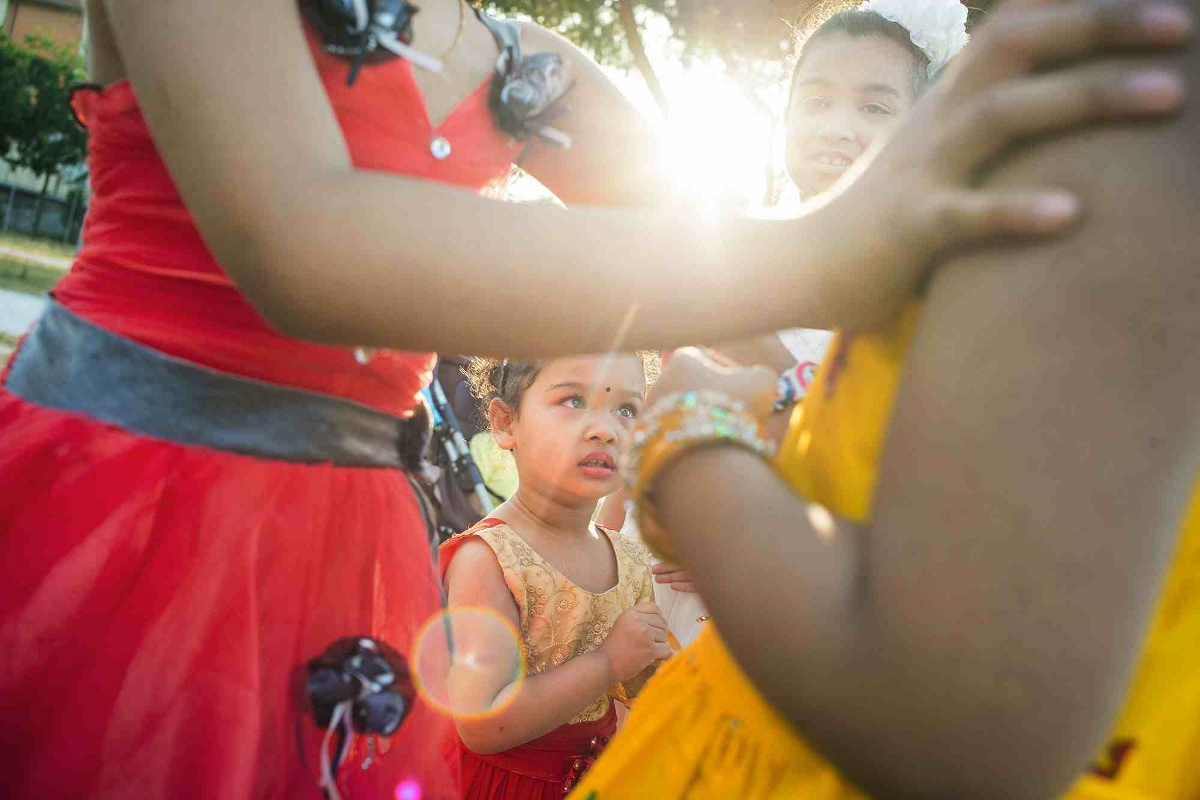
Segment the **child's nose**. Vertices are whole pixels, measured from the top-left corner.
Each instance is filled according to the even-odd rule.
[[[588,435],[589,441],[598,441],[608,443],[614,442],[618,434],[617,427],[612,421],[608,414],[597,415],[589,422]]]
[[[818,136],[822,141],[834,144],[847,141],[852,141],[854,137],[853,125],[847,114],[837,111],[832,111],[825,115],[818,131]]]

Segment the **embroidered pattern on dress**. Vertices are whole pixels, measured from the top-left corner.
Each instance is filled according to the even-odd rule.
[[[605,530],[616,556],[619,580],[616,586],[602,593],[590,592],[574,584],[544,559],[506,524],[475,531],[495,552],[507,585],[517,604],[520,623],[520,637],[528,675],[539,674],[598,648],[606,638],[619,615],[634,605],[653,600],[650,555],[639,543],[623,535]],[[606,693],[570,720],[571,725],[598,720],[607,713],[611,700]]]

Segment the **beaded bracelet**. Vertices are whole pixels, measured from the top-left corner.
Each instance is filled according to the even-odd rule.
[[[634,429],[633,444],[627,457],[625,473],[634,504],[634,519],[645,542],[658,557],[671,563],[678,560],[666,532],[654,512],[652,495],[653,483],[665,466],[685,451],[698,447],[719,444],[738,446],[769,460],[774,454],[774,444],[767,439],[762,425],[747,409],[744,404],[718,392],[703,389],[669,395],[659,400]]]

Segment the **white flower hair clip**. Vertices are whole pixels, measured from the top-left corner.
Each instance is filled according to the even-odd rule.
[[[928,74],[931,79],[969,42],[969,34],[965,31],[969,11],[960,0],[867,0],[858,10],[872,12],[903,27],[907,30],[914,45],[924,52],[929,60]]]

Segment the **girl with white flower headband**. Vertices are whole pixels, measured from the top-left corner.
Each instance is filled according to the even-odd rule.
[[[1072,537],[1063,554],[1044,542],[1030,574],[1056,574],[1050,585],[1038,583],[998,543],[971,549],[983,525],[958,526],[945,492],[966,492],[955,474],[921,475],[902,447],[891,456],[914,487],[946,485],[942,494],[923,492],[936,517],[914,535],[903,482],[894,478],[888,507],[872,514],[885,436],[920,309],[914,302],[893,325],[839,335],[773,458],[768,422],[776,381],[766,369],[726,369],[697,351],[677,350],[654,391],[659,397],[638,425],[627,477],[642,535],[661,558],[686,566],[714,613],[695,643],[665,665],[647,686],[623,729],[569,800],[624,798],[863,800],[872,797],[1050,798],[1083,772],[1073,798],[1192,798],[1200,788],[1186,748],[1194,744],[1200,697],[1194,671],[1200,604],[1184,604],[1200,550],[1200,484],[1182,530],[1183,545],[1124,715],[1099,760],[1086,768],[1139,635],[1135,618],[1151,594],[1146,565],[1165,550],[1114,548],[1086,577],[1069,575],[1085,545]],[[966,9],[955,0],[873,0],[829,19],[806,40],[793,76],[788,115],[788,168],[803,194],[814,203],[838,184],[966,41]],[[1049,624],[1022,616],[1023,607],[1041,608],[1068,627],[1053,632],[1062,642],[1016,638],[1027,628],[1045,637]],[[972,74],[970,56],[951,67],[947,92]],[[907,444],[943,434],[928,424],[905,429]],[[924,393],[915,402],[939,409],[945,398]],[[938,340],[944,358],[959,343]],[[1182,431],[1178,406],[1170,419]],[[881,221],[863,217],[864,230]]]

